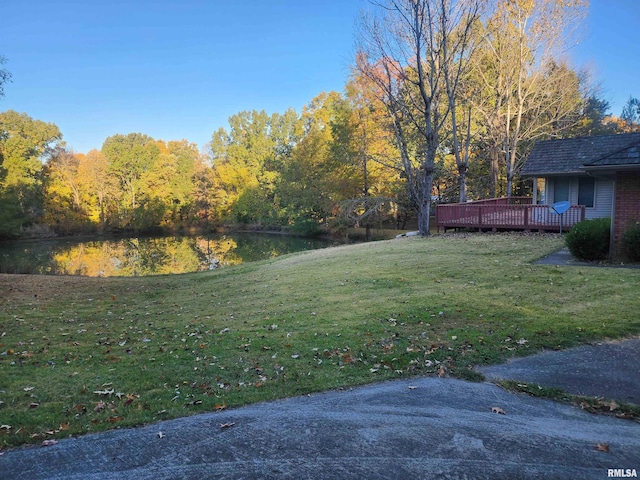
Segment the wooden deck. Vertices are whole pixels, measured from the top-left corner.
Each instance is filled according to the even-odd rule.
[[[533,205],[531,197],[510,197],[476,201],[463,204],[444,204],[436,206],[436,222],[438,229],[451,229],[472,228],[480,230],[519,230],[560,231],[562,221],[562,230],[567,231],[571,226],[585,219],[585,206],[572,206],[562,217],[558,214],[548,205]]]

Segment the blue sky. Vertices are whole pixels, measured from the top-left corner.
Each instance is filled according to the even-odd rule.
[[[68,145],[79,153],[100,147],[110,134],[140,132],[162,140],[186,139],[203,147],[216,129],[227,126],[227,117],[244,110],[263,110],[282,113],[291,106],[298,111],[322,91],[343,90],[353,56],[358,12],[368,4],[363,0],[4,0],[0,5],[0,54],[7,58],[6,68],[13,74],[13,82],[5,87],[6,98],[0,100],[0,111],[12,109],[59,126]],[[628,96],[640,97],[640,0],[592,0],[591,12],[582,29],[583,41],[570,52],[577,65],[589,64],[602,88],[602,96],[611,103],[613,113],[619,115]]]

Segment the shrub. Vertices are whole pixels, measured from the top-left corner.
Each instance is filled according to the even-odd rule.
[[[600,219],[586,220],[575,225],[567,234],[565,238],[565,242],[570,251],[573,256],[581,260],[593,261],[594,260],[602,260],[606,258],[609,252],[610,232],[610,227],[611,223],[609,218],[598,218]]]
[[[622,237],[622,242],[624,253],[629,260],[635,262],[640,260],[640,222],[636,222],[627,229],[624,233]]]

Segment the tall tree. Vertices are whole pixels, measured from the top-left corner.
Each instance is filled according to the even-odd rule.
[[[445,124],[451,114],[451,101],[455,102],[458,86],[453,64],[468,54],[469,38],[468,33],[479,17],[482,0],[388,0],[378,5],[377,15],[364,19],[361,39],[361,53],[357,60],[357,69],[378,85],[380,97],[392,118],[403,170],[411,197],[418,207],[418,226],[421,235],[429,235],[435,160]],[[411,149],[411,132],[415,132],[417,148]]]
[[[332,141],[331,148],[331,156],[336,160],[334,177],[337,181],[334,186],[338,189],[336,199],[340,205],[340,218],[365,228],[367,241],[371,236],[371,227],[389,213],[398,214],[396,192],[399,181],[399,172],[394,166],[394,159],[398,156],[389,127],[385,108],[375,96],[370,82],[362,76],[355,74],[346,85],[344,98],[336,102],[335,116],[331,124]]]
[[[137,199],[140,189],[140,181],[143,174],[151,170],[159,153],[159,148],[152,137],[139,133],[131,133],[126,135],[117,134],[107,138],[103,144],[101,152],[108,158],[111,173],[119,178],[123,190],[127,195],[127,203],[130,208],[134,209],[138,206]]]
[[[26,114],[10,110],[0,114],[0,154],[3,159],[4,178],[1,179],[0,187],[3,191],[6,200],[14,204],[19,211],[21,224],[32,222],[42,215],[43,211],[42,204],[43,171],[44,163],[55,149],[61,140],[62,134],[56,125],[33,119]]]
[[[484,114],[494,160],[493,171],[495,176],[498,155],[502,154],[506,168],[507,185],[506,193],[511,196],[522,153],[519,148],[522,142],[535,140],[539,136],[548,135],[561,125],[572,125],[565,120],[576,113],[581,107],[582,97],[574,94],[580,88],[575,72],[561,61],[561,55],[569,41],[571,28],[576,28],[585,14],[587,0],[496,0],[494,12],[487,22],[483,33],[484,45],[482,55],[476,56],[476,72],[481,78],[483,95],[476,97],[476,107]]]
[[[109,174],[109,165],[107,157],[99,150],[93,149],[85,155],[79,158],[78,173],[78,180],[82,194],[86,202],[89,206],[89,218],[94,222],[98,223],[100,231],[103,231],[106,227],[108,220],[109,203],[115,196],[117,178]]]
[[[310,233],[317,229],[320,221],[326,221],[334,206],[336,187],[344,181],[334,176],[337,159],[332,156],[331,151],[333,139],[331,125],[336,118],[338,106],[343,99],[338,92],[322,92],[304,107],[301,117],[302,127],[302,136],[293,148],[289,157],[285,159],[277,187],[276,194],[280,200],[286,217],[286,221],[301,233]]]
[[[230,131],[221,128],[214,133],[210,144],[214,178],[214,203],[218,205],[217,213],[220,218],[231,218],[246,223],[276,222],[275,190],[284,160],[291,152],[299,135],[299,121],[296,112],[291,109],[282,115],[276,113],[269,115],[263,111],[241,112],[229,118]]]

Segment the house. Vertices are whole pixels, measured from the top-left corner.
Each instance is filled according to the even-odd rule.
[[[550,205],[562,201],[569,201],[571,205],[584,205],[586,219],[608,217],[612,218],[611,252],[614,257],[620,256],[621,236],[632,222],[640,221],[640,132],[625,134],[609,135],[542,141],[535,144],[521,171],[521,177],[533,177],[533,204]]]

